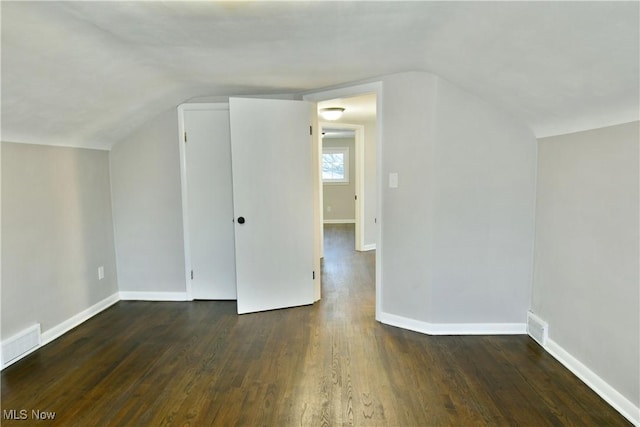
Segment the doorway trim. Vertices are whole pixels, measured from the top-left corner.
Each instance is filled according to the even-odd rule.
[[[376,159],[377,177],[376,226],[376,252],[375,257],[376,281],[375,285],[376,289],[375,304],[375,317],[379,322],[382,311],[383,277],[382,261],[383,257],[383,237],[382,228],[384,223],[382,214],[383,182],[382,170],[383,124],[383,110],[381,107],[383,103],[383,85],[382,80],[368,83],[325,90],[323,91],[313,92],[303,95],[303,100],[317,102],[339,98],[344,98],[373,93],[376,93],[376,116],[377,138],[377,154]]]
[[[364,234],[362,230],[365,194],[364,189],[364,125],[358,125],[335,122],[319,122],[321,131],[325,128],[351,130],[355,132],[354,141],[355,139],[355,194],[356,198],[355,203],[355,249],[358,251],[366,250],[364,243]],[[322,205],[320,209],[325,209]]]

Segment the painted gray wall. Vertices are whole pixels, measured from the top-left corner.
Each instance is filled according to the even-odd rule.
[[[347,147],[349,150],[349,176],[350,178],[348,183],[323,183],[323,188],[324,220],[355,220],[355,159],[356,155],[355,148],[355,138],[323,138],[323,148]]]
[[[40,322],[43,333],[117,292],[117,284],[109,178],[109,155],[107,151],[8,143],[2,141],[2,193],[1,237],[2,243],[2,340],[36,323]],[[105,278],[98,281],[98,266],[104,266]]]
[[[383,97],[379,104],[384,125],[381,130],[382,138],[381,194],[382,226],[382,242],[378,242],[378,250],[382,250],[382,285],[381,310],[386,313],[426,321],[429,314],[430,288],[428,280],[430,268],[431,249],[429,236],[432,213],[432,181],[430,176],[432,171],[432,150],[435,143],[435,106],[437,78],[431,74],[415,72],[388,76],[383,79]],[[388,188],[388,176],[391,171],[399,174],[399,188]]]
[[[384,77],[383,110],[383,251],[383,312],[429,323],[524,323],[529,305],[532,268],[535,189],[536,141],[529,130],[477,98],[430,74],[417,72]],[[388,188],[388,175],[391,171],[399,174],[399,188]]]
[[[639,233],[639,122],[542,139],[539,141],[534,283],[532,297],[532,310],[549,324],[549,337],[636,405],[640,407],[640,302],[638,237]]]
[[[431,321],[437,323],[525,323],[530,301],[533,255],[535,200],[536,150],[537,141],[531,131],[512,118],[497,110],[478,98],[462,91],[440,78],[437,90],[435,134],[436,143],[431,168],[433,215],[429,239],[432,244],[430,278],[432,289],[430,305]]]
[[[114,219],[118,268],[118,279],[120,290],[128,292],[186,292],[184,261],[184,252],[179,159],[177,111],[170,109],[146,124],[125,140],[115,145],[110,153]]]

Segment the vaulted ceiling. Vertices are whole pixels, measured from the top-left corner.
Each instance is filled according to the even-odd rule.
[[[2,2],[2,140],[7,141],[108,148],[152,117],[196,96],[292,94],[392,73],[421,70],[431,72],[505,110],[541,136],[637,120],[640,88],[639,2],[198,2]]]

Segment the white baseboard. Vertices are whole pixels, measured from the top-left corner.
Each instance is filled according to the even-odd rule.
[[[53,327],[41,333],[39,345],[21,355],[5,364],[2,365],[1,370],[18,361],[61,336],[77,326],[116,303],[120,300],[118,293],[115,293],[77,314]]]
[[[185,301],[190,300],[185,292],[117,292],[77,314],[40,334],[40,343],[36,346],[18,357],[0,366],[0,370],[7,367],[61,336],[89,319],[99,313],[121,300],[163,301]],[[2,346],[6,343],[0,343],[0,359],[2,356]]]
[[[640,426],[640,408],[628,399],[551,339],[547,338],[544,349],[555,358],[634,425]],[[485,324],[481,323],[465,324],[438,324],[430,323],[382,312],[376,319],[382,323],[430,335],[484,335],[527,334],[527,323],[493,323]]]
[[[120,291],[119,294],[120,300],[128,300],[151,301],[187,301],[191,300],[188,296],[186,292],[138,292],[136,291],[132,292],[124,291]]]
[[[513,335],[526,334],[526,323],[430,323],[382,312],[377,320],[382,323],[430,335]]]
[[[376,250],[376,244],[367,244],[369,245],[364,245],[361,250],[362,251],[367,251]]]
[[[119,297],[118,293],[115,293],[104,299],[85,310],[77,314],[63,322],[43,332],[41,340],[41,346],[44,346],[92,317],[106,309],[119,301]]]
[[[355,219],[326,219],[322,222],[325,224],[355,224]]]
[[[636,426],[640,426],[640,408],[633,403],[568,352],[558,344],[548,337],[544,348],[550,354],[608,403],[622,415]]]

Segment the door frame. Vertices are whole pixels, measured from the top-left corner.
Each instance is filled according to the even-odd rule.
[[[335,122],[320,122],[320,131],[325,128],[353,130],[355,134],[355,171],[354,175],[355,183],[355,193],[357,197],[355,201],[355,249],[358,251],[363,251],[365,246],[364,241],[364,234],[362,231],[365,195],[364,186],[364,125],[358,125]],[[323,219],[324,217],[324,206],[321,207]]]
[[[184,103],[177,106],[178,118],[178,130],[179,152],[181,187],[181,198],[182,210],[184,251],[185,285],[187,300],[192,301],[193,297],[191,277],[191,266],[190,239],[189,224],[188,193],[187,172],[185,142],[185,126],[184,115],[185,111],[229,111],[229,103]]]
[[[303,99],[310,101],[317,102],[334,99],[352,97],[365,94],[376,93],[377,158],[376,157],[377,179],[377,186],[376,191],[377,195],[376,210],[377,227],[376,232],[376,251],[375,258],[376,280],[375,317],[379,322],[382,311],[383,279],[382,261],[383,257],[383,237],[382,228],[384,223],[383,218],[382,205],[383,191],[383,161],[382,157],[383,149],[383,109],[381,108],[383,104],[383,84],[380,80],[375,82],[343,87],[308,93],[303,95]]]

